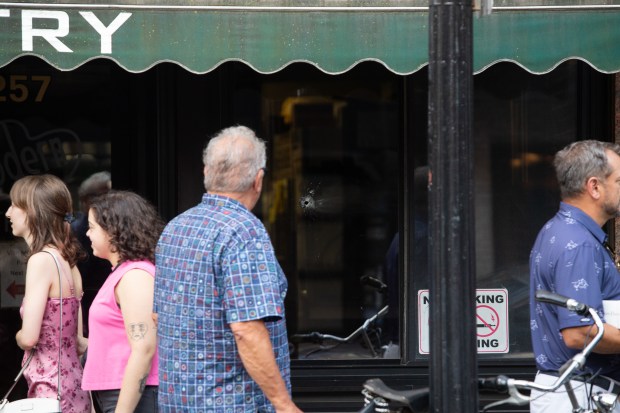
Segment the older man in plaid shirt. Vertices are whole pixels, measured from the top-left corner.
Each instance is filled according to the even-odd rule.
[[[238,126],[225,129],[210,141],[203,155],[206,193],[201,203],[172,220],[165,229],[159,241],[156,257],[155,311],[158,315],[160,393],[159,406],[161,412],[300,412],[290,397],[290,364],[284,310],[287,281],[277,260],[269,237],[263,225],[251,212],[261,194],[266,159],[264,143],[247,127]]]

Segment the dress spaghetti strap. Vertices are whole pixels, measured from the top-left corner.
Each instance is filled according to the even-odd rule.
[[[66,280],[69,285],[69,288],[71,293],[71,297],[75,297],[75,292],[73,279],[72,277],[67,275],[64,266],[60,266],[60,261],[56,253],[51,251],[43,250],[43,252],[46,252],[50,254],[54,259],[62,277]],[[64,297],[59,297],[62,298]]]

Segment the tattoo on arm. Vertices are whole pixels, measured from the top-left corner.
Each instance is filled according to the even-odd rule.
[[[146,382],[148,375],[145,375],[141,380],[140,378],[139,385],[139,394],[143,394],[145,389],[146,383]]]
[[[135,341],[139,340],[144,339],[145,336],[147,331],[147,327],[146,323],[140,322],[138,323],[133,323],[129,324],[129,329],[128,333],[130,338]]]

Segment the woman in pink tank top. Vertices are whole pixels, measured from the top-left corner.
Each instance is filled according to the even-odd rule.
[[[92,200],[88,216],[89,227],[87,235],[91,241],[94,256],[110,261],[113,270],[98,292],[90,307],[88,326],[89,330],[88,353],[81,387],[92,392],[94,400],[104,413],[123,412],[133,412],[148,413],[157,411],[158,368],[157,359],[156,327],[152,318],[155,267],[153,263],[156,244],[164,226],[153,206],[137,194],[127,191],[111,191]]]
[[[61,406],[63,413],[90,413],[90,399],[88,393],[81,389],[82,369],[79,359],[80,350],[85,348],[82,333],[80,302],[82,295],[82,282],[76,263],[83,253],[70,228],[72,213],[72,198],[65,184],[57,177],[50,175],[26,176],[15,182],[10,192],[11,205],[6,212],[6,217],[10,219],[13,235],[24,238],[29,248],[26,272],[25,292],[20,312],[22,316],[22,327],[16,335],[17,344],[25,351],[24,360],[32,353],[32,360],[24,372],[28,387],[28,397],[56,398],[58,394],[59,368],[61,373],[60,382]],[[60,304],[62,300],[62,330],[60,326]]]

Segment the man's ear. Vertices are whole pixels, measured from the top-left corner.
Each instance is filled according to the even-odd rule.
[[[596,177],[590,177],[586,182],[586,190],[590,196],[594,199],[598,200],[601,196],[600,189],[601,184],[600,180]]]
[[[253,183],[254,190],[258,193],[261,193],[262,189],[264,174],[265,174],[264,169],[260,169],[257,174]]]

